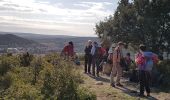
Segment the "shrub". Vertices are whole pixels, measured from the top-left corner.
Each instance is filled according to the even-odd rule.
[[[20,61],[21,65],[25,67],[30,66],[31,62],[33,59],[34,58],[33,55],[32,55],[27,52],[27,53],[24,54],[19,56],[20,57]]]
[[[83,88],[79,88],[77,92],[78,96],[78,100],[96,100],[96,95],[88,90],[89,89]]]
[[[0,71],[2,76],[0,78],[0,98],[3,99],[14,99],[21,100],[19,99],[30,100],[40,100],[44,99],[61,100],[95,100],[95,95],[88,91],[89,90],[79,88],[79,85],[82,80],[79,73],[74,66],[74,64],[70,62],[67,62],[63,60],[56,54],[51,54],[41,58],[37,57],[34,58],[30,64],[30,67],[28,67],[20,66],[19,61],[21,61],[14,56],[6,57],[8,56],[2,57],[0,57]]]
[[[33,79],[32,84],[35,85],[35,83],[36,83],[40,72],[43,68],[43,62],[44,62],[42,58],[41,57],[38,57],[34,58],[34,59],[31,63],[31,65],[33,73]]]
[[[12,56],[8,57],[9,56],[3,56],[2,58],[1,56],[0,63],[0,75],[2,75],[2,76],[6,73],[13,67],[19,66],[19,62],[17,58],[17,57]]]
[[[168,60],[164,60],[166,61],[160,61],[158,65],[157,64],[157,68],[162,74],[170,76],[170,61]]]
[[[5,76],[1,77],[0,82],[0,87],[5,90],[6,89],[8,89],[12,83],[12,79],[11,75],[7,74]]]
[[[161,86],[168,88],[170,88],[170,77],[169,79],[170,75],[170,61],[168,60],[163,60],[165,61],[160,61],[158,65],[157,66],[158,71],[162,74],[160,75],[164,75],[163,76],[162,80],[163,79],[162,83],[164,84]]]
[[[15,84],[16,85],[13,85],[9,88],[8,88],[4,94],[4,97],[2,98],[7,99],[12,100],[10,99],[23,100],[23,99],[26,100],[36,100],[34,99],[38,100],[36,99],[42,99],[42,96],[39,90],[38,90],[34,87],[33,87],[29,84],[17,84],[19,85]]]
[[[56,96],[58,100],[76,100],[77,98],[77,94],[78,80],[79,80],[77,75],[74,70],[74,66],[70,63],[65,62],[59,59],[58,60],[58,56],[53,56],[52,64],[55,65],[51,68],[52,70],[45,71],[44,83],[42,89],[42,93],[46,96],[43,98],[53,99],[57,99],[55,98]],[[50,59],[48,62],[50,61],[51,63]]]

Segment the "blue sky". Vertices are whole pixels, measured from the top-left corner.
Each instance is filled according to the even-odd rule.
[[[113,14],[117,6],[118,0],[0,0],[0,31],[21,32],[27,32],[43,34],[67,35],[82,36],[95,36],[94,28],[96,23],[103,19],[107,16]]]

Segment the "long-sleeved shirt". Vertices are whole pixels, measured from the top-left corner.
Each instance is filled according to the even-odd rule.
[[[96,45],[93,45],[91,51],[91,55],[94,56],[96,52],[96,48],[98,47],[97,43]]]
[[[94,46],[92,46],[91,53],[92,57],[93,56],[95,55],[96,47]]]
[[[113,53],[113,63],[119,63],[121,58],[123,58],[123,56],[122,52],[119,47],[116,47]]]

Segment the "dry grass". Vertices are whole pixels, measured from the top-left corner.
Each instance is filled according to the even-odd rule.
[[[124,84],[126,88],[115,88],[111,87],[109,81],[110,81],[109,77],[103,75],[102,74],[100,78],[95,78],[89,75],[83,73],[83,72],[82,68],[78,68],[80,69],[81,76],[82,74],[84,78],[84,80],[83,84],[81,84],[82,87],[86,87],[87,88],[96,94],[97,98],[97,100],[170,100],[170,99],[168,99],[170,96],[170,94],[169,93],[159,92],[155,93],[157,92],[150,94],[153,96],[150,98],[140,98],[136,95],[138,94],[136,93],[131,92],[134,90],[138,90],[133,86],[136,84],[130,84],[132,83],[126,84],[129,82],[123,82],[123,84]],[[97,82],[99,81],[103,82],[103,85],[96,85],[96,81]],[[125,81],[124,79],[123,81]]]

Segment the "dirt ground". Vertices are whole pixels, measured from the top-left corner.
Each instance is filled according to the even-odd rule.
[[[110,86],[110,78],[108,76],[104,75],[100,75],[100,77],[94,77],[88,74],[84,74],[82,68],[80,68],[80,71],[84,78],[84,83],[80,85],[87,88],[96,94],[97,98],[97,100],[170,100],[170,93],[163,92],[153,89],[152,90],[151,97],[147,97],[141,98],[137,95],[139,91],[139,86],[138,84],[129,82],[126,78],[122,78],[122,79],[121,83],[125,86],[121,87],[116,87],[114,88]]]

